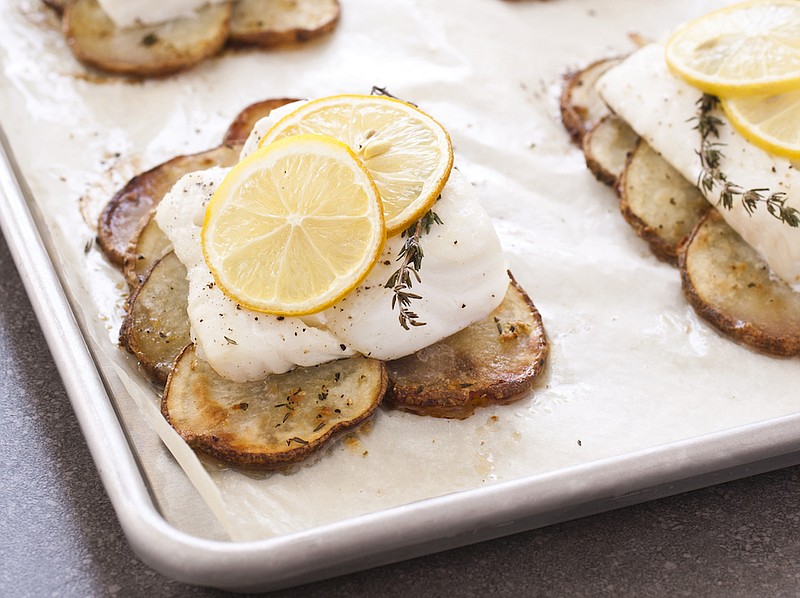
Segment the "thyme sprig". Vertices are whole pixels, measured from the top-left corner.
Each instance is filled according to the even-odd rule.
[[[721,148],[725,145],[713,140],[719,138],[719,129],[725,123],[712,113],[719,103],[719,99],[715,96],[704,93],[697,103],[697,113],[691,120],[697,121],[694,129],[698,131],[701,137],[701,144],[698,153],[702,167],[698,177],[697,185],[707,197],[717,185],[721,186],[719,203],[726,209],[731,209],[737,197],[751,216],[760,204],[764,204],[769,214],[792,227],[800,227],[800,212],[793,207],[785,205],[788,195],[784,192],[775,192],[767,194],[769,190],[765,188],[746,189],[728,180],[727,175],[719,168],[723,155]]]
[[[389,92],[386,87],[381,87],[373,85],[371,90],[370,95],[376,95],[385,96],[394,99],[402,101],[413,106],[418,107],[417,104],[408,101],[398,97]]]
[[[411,326],[423,326],[427,324],[419,320],[419,316],[410,307],[413,300],[421,299],[420,295],[410,292],[414,282],[421,282],[421,278],[419,273],[424,255],[420,240],[423,233],[428,234],[433,224],[444,224],[434,210],[429,211],[400,234],[406,240],[397,257],[400,264],[398,268],[389,278],[383,288],[393,289],[392,308],[399,307],[399,323],[406,331]]]

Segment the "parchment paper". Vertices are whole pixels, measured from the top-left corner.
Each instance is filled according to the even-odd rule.
[[[310,44],[273,51],[229,52],[185,73],[159,81],[133,82],[91,74],[72,59],[53,15],[38,2],[2,0],[0,7],[0,120],[32,191],[53,250],[53,260],[78,310],[78,314],[163,515],[174,526],[197,536],[243,540],[269,537],[432,497],[542,473],[782,416],[800,410],[800,361],[759,355],[722,337],[695,316],[682,297],[677,270],[656,260],[620,217],[612,191],[594,181],[559,123],[557,99],[563,73],[593,60],[630,51],[629,32],[659,40],[680,22],[726,3],[717,1],[569,0],[342,0],[342,19],[335,34]],[[420,105],[449,129],[456,153],[455,164],[477,189],[498,230],[513,272],[542,312],[551,345],[548,369],[531,394],[513,405],[481,410],[465,421],[441,421],[382,409],[371,424],[297,472],[257,477],[199,462],[154,412],[158,394],[116,344],[125,284],[92,243],[97,215],[111,195],[131,176],[174,155],[207,149],[219,142],[231,118],[249,102],[272,97],[312,97],[341,92],[367,92],[375,84]],[[166,450],[159,434],[173,447],[183,466]]]

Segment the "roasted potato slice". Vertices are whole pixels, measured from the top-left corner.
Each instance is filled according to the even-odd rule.
[[[615,188],[625,166],[628,156],[634,149],[639,139],[638,135],[621,119],[614,115],[609,114],[602,118],[583,137],[582,146],[587,166],[599,181]]]
[[[162,400],[162,414],[192,448],[238,466],[271,469],[280,468],[306,458],[321,448],[337,434],[360,424],[372,415],[386,392],[387,379],[385,363],[359,356],[306,368],[300,368],[255,382],[239,383],[222,378],[204,361],[196,357],[194,347],[190,345],[179,357],[169,378]]]
[[[172,243],[159,227],[154,217],[155,212],[151,211],[150,216],[146,223],[138,232],[125,259],[123,271],[130,288],[135,289],[142,283],[155,263],[172,250]]]
[[[253,45],[268,47],[295,42],[301,42],[331,32],[337,24],[340,14],[339,0],[237,0],[234,4],[230,25],[229,42],[238,45]]]
[[[387,399],[398,408],[422,415],[462,419],[468,417],[480,406],[508,403],[520,398],[529,389],[545,365],[548,347],[541,316],[525,292],[512,278],[507,294],[500,306],[489,316],[452,336],[410,355],[388,363],[390,386]]]
[[[229,127],[223,139],[223,145],[243,145],[249,136],[256,123],[262,118],[268,115],[273,110],[291,102],[297,101],[296,99],[284,98],[279,99],[270,99],[257,102],[248,106],[237,115]]]
[[[677,248],[682,239],[689,234],[700,219],[711,207],[697,187],[688,181],[642,139],[629,157],[619,184],[620,208],[624,217],[640,237],[646,241],[655,255],[664,261],[675,263],[677,259]]]
[[[43,0],[44,4],[50,7],[60,14],[65,10],[66,4],[71,0]]]
[[[580,145],[585,134],[602,118],[611,112],[598,94],[595,88],[596,81],[609,69],[619,62],[620,58],[606,58],[592,63],[584,68],[566,75],[565,82],[560,99],[560,108],[562,123],[569,133],[574,142]]]
[[[148,221],[153,208],[181,177],[188,173],[209,168],[213,166],[231,166],[238,160],[240,146],[223,146],[196,154],[176,157],[134,177],[111,199],[102,212],[98,224],[98,240],[101,248],[110,261],[123,268],[132,243],[141,229]]]
[[[117,27],[101,8],[96,0],[76,0],[64,6],[63,27],[69,46],[78,60],[90,66],[116,74],[139,76],[163,76],[189,67],[218,52],[224,45],[228,37],[232,7],[230,2],[208,5],[196,11],[194,15],[171,20],[160,24],[121,28]]]
[[[784,282],[770,275],[768,267],[753,249],[739,237],[737,233],[727,225],[717,210],[710,210],[679,248],[678,257],[684,295],[697,313],[722,332],[742,343],[763,352],[783,356],[800,356],[800,293],[795,292]]]
[[[157,262],[129,301],[128,309],[120,334],[120,343],[136,356],[145,372],[155,381],[165,383],[173,363],[182,350],[191,342],[189,321],[187,316],[188,294],[189,287],[186,278],[186,269],[172,251]]]

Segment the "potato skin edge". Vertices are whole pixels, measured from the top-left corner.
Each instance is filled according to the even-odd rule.
[[[386,399],[394,408],[420,415],[456,419],[464,419],[472,415],[477,408],[486,406],[507,404],[520,399],[530,390],[546,366],[549,350],[547,336],[540,313],[529,296],[509,271],[510,284],[520,292],[534,322],[538,344],[532,351],[537,358],[522,372],[517,373],[512,377],[473,388],[453,388],[429,393],[417,386],[408,386],[400,387],[390,379]]]
[[[752,322],[741,322],[731,317],[716,306],[704,300],[698,291],[692,279],[687,267],[688,254],[691,249],[691,244],[705,222],[710,218],[722,218],[716,210],[710,210],[697,224],[690,234],[682,241],[678,248],[677,264],[680,271],[683,295],[696,313],[721,333],[732,340],[763,353],[781,357],[792,357],[800,355],[800,335],[792,336],[788,335],[776,336],[766,333]]]
[[[73,12],[83,0],[69,0],[64,6],[62,14],[62,29],[68,46],[77,60],[85,65],[110,74],[134,77],[151,77],[155,78],[164,77],[193,67],[221,51],[229,36],[229,24],[232,7],[232,2],[228,2],[228,15],[225,21],[213,38],[206,40],[203,51],[189,57],[184,54],[177,53],[168,59],[156,62],[144,63],[127,62],[123,60],[116,60],[87,51],[79,41],[75,34],[73,22]]]
[[[328,447],[335,438],[358,427],[372,417],[385,397],[388,385],[388,373],[385,363],[379,361],[381,369],[381,378],[378,398],[368,410],[351,420],[334,425],[323,435],[313,441],[279,453],[244,453],[235,449],[214,435],[196,435],[183,432],[176,428],[170,418],[167,400],[168,392],[174,366],[168,376],[160,407],[162,415],[170,425],[192,449],[234,466],[260,471],[280,471],[299,464],[324,448]],[[191,344],[184,348],[176,360],[176,364],[189,351],[194,350]]]
[[[316,29],[299,28],[283,31],[259,31],[252,33],[239,33],[231,30],[228,37],[228,44],[233,47],[252,47],[269,48],[296,43],[303,43],[318,37],[331,33],[337,26],[341,16],[341,6],[337,0],[336,5],[336,15],[329,21]]]
[[[559,106],[562,123],[575,144],[581,147],[583,138],[594,123],[587,122],[587,117],[584,107],[575,103],[572,96],[577,86],[583,84],[581,79],[587,72],[599,67],[604,63],[616,61],[620,58],[610,57],[596,60],[579,69],[567,72],[563,77],[564,81],[559,101]]]
[[[210,157],[203,160],[204,155],[220,152],[224,150],[236,151],[236,145],[224,144],[215,148],[191,154],[177,156],[133,177],[119,190],[112,197],[105,206],[98,219],[97,231],[97,240],[101,249],[111,263],[122,269],[130,255],[131,246],[142,227],[145,225],[152,210],[164,196],[153,197],[152,189],[159,186],[159,178],[162,173],[183,161],[201,159],[207,168],[219,164]],[[132,229],[131,233],[122,238],[117,221],[124,216],[123,222],[127,223],[132,216],[122,214],[123,209],[138,216],[137,224]],[[195,170],[202,169],[199,165]]]
[[[290,103],[298,101],[298,98],[276,98],[259,101],[251,104],[247,106],[238,113],[227,129],[222,141],[222,145],[236,146],[240,146],[245,143],[257,121],[266,116],[273,110]]]
[[[119,335],[119,344],[136,358],[139,365],[149,378],[154,382],[162,386],[166,384],[171,366],[167,372],[162,371],[155,362],[150,359],[140,348],[136,340],[133,307],[140,293],[146,288],[144,282],[136,288],[131,296],[126,303],[125,312]],[[149,278],[150,274],[167,256],[165,255],[154,263],[145,278]],[[185,349],[185,346],[178,354],[182,354]]]

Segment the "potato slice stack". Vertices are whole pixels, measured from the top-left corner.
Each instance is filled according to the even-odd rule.
[[[619,198],[620,211],[637,235],[646,241],[655,256],[679,268],[684,295],[697,313],[725,335],[755,350],[779,356],[800,356],[800,293],[792,291],[786,283],[770,275],[767,265],[722,219],[693,183],[686,180],[620,119],[607,109],[593,86],[601,73],[615,65],[619,58],[601,60],[568,75],[561,96],[561,112],[563,124],[575,142],[582,147],[587,165],[598,180],[612,187]]]
[[[541,315],[520,285],[510,277],[509,292],[499,307],[486,319],[409,357],[386,363],[359,356],[311,368],[301,368],[254,383],[235,383],[222,378],[197,356],[191,343],[187,309],[186,270],[172,252],[170,243],[153,218],[155,206],[182,175],[195,170],[233,163],[255,122],[291,99],[275,99],[256,103],[244,109],[231,124],[220,147],[196,155],[176,157],[130,180],[109,202],[98,222],[98,241],[107,258],[124,271],[131,290],[119,342],[135,356],[145,374],[165,389],[162,401],[162,414],[194,449],[238,466],[282,470],[320,451],[338,437],[369,419],[384,398],[393,407],[421,415],[465,419],[481,406],[507,403],[525,396],[542,374],[549,350]]]
[[[331,32],[339,21],[340,9],[338,0],[231,0],[204,6],[191,15],[152,25],[117,26],[102,9],[96,0],[43,0],[46,4],[62,14],[62,27],[69,46],[76,58],[86,65],[113,74],[146,77],[163,76],[189,68],[218,53],[227,45],[269,48],[296,42],[304,42]]]

